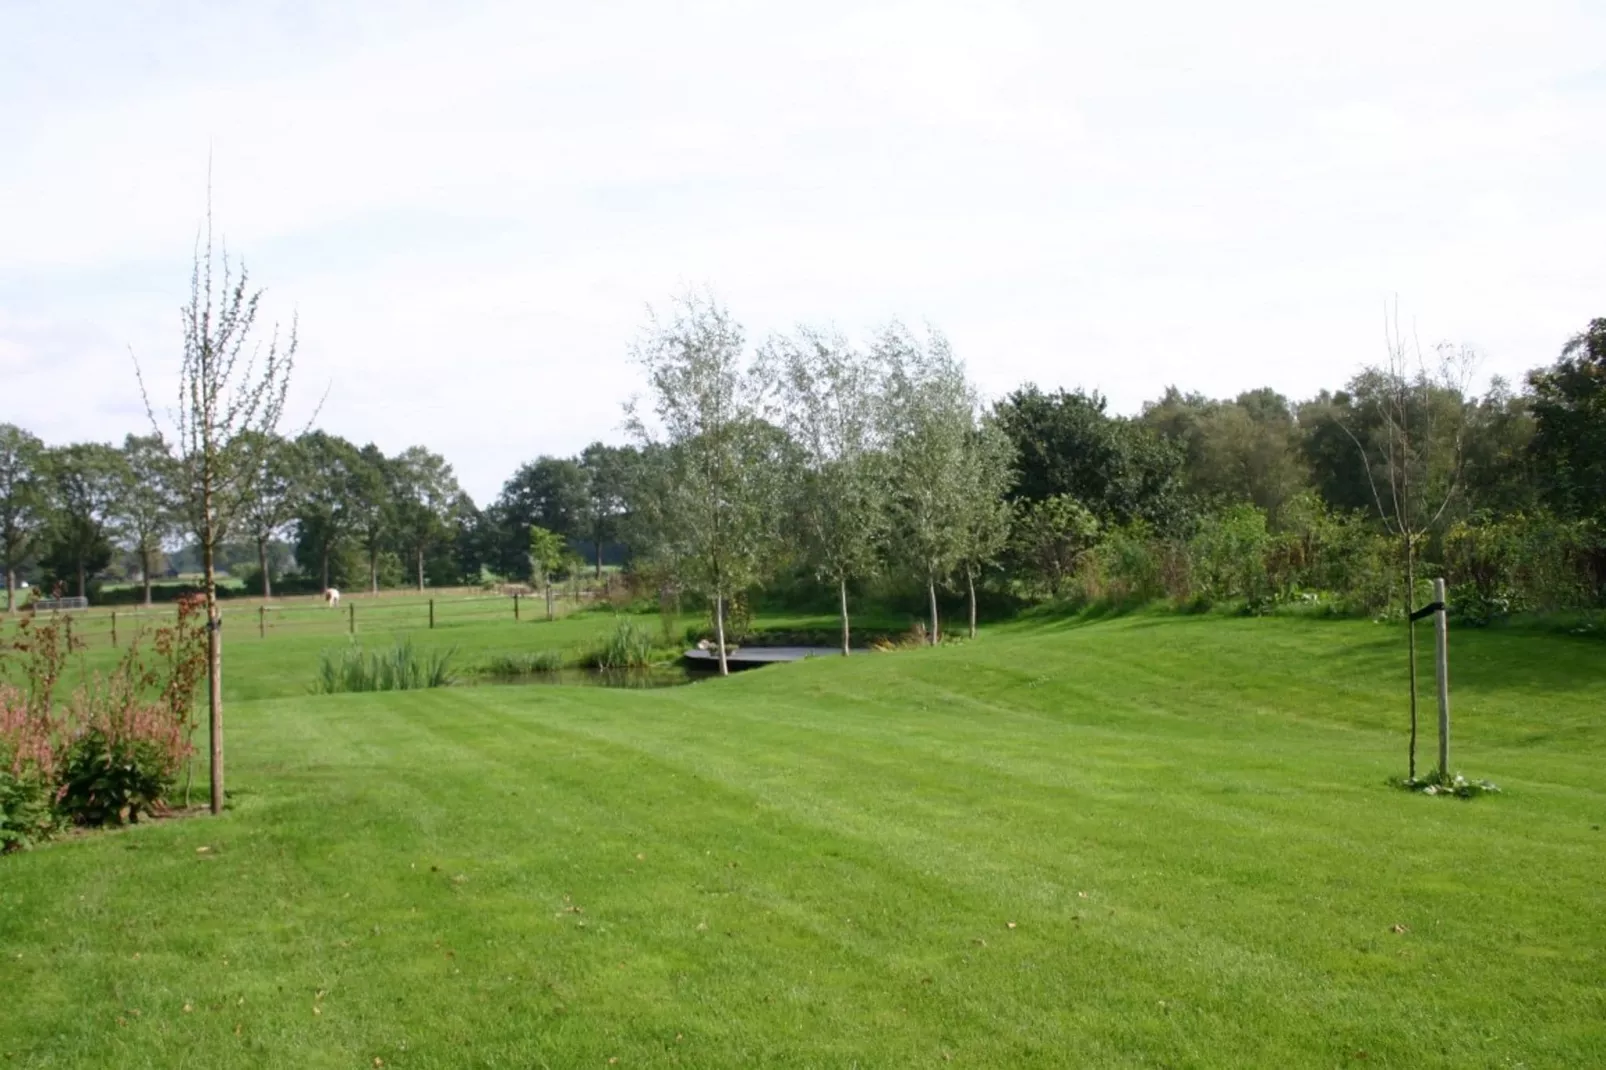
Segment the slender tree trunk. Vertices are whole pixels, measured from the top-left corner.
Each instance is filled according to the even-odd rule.
[[[930,630],[928,639],[929,645],[936,647],[939,642],[939,619],[934,576],[928,573],[928,589],[930,620]]]
[[[1408,778],[1415,780],[1418,727],[1417,659],[1415,622],[1410,619],[1414,608],[1414,555],[1408,530],[1405,535],[1405,553],[1406,591],[1404,600],[1408,632],[1409,689],[1410,701],[1410,723],[1408,753]]]
[[[977,635],[977,605],[973,570],[967,566],[966,572],[969,619],[969,638],[973,640]]]
[[[552,582],[550,573],[544,573],[545,596],[547,621],[552,621],[555,617]]]
[[[724,613],[724,600],[722,595],[716,594],[716,636],[719,664],[719,671],[722,676],[728,676],[729,672],[726,651]]]
[[[330,562],[331,548],[327,544],[322,548],[321,561],[321,570],[322,586],[325,591],[330,590]]]
[[[377,559],[378,551],[371,549],[369,554],[370,558],[370,569],[371,591],[371,595],[377,595],[378,591],[377,568]]]
[[[13,612],[15,607],[15,587],[16,579],[15,570],[9,564],[5,570],[6,580],[6,609],[7,613]]]
[[[210,810],[213,815],[221,814],[224,803],[224,751],[221,683],[222,658],[221,639],[221,616],[217,597],[214,555],[214,533],[211,521],[212,492],[209,479],[203,493],[203,518],[202,544],[204,585],[207,605],[209,744],[210,770]]]
[[[143,603],[146,608],[150,608],[153,604],[152,597],[151,565],[152,552],[148,543],[142,540],[140,550],[143,590]]]
[[[595,540],[596,557],[595,562],[595,577],[600,578],[602,574],[603,564],[603,541],[599,538]]]
[[[83,560],[80,559],[77,566],[77,580],[78,596],[82,598],[87,596],[86,571]]]
[[[417,581],[417,588],[421,592],[425,591],[424,550],[423,546],[419,546],[416,551]]]
[[[850,624],[846,583],[845,577],[839,577],[840,614],[841,620],[842,653],[845,657],[850,655]]]
[[[272,598],[271,578],[269,568],[269,557],[267,549],[267,540],[264,536],[257,539],[259,552],[259,564],[262,574],[263,596],[265,600]]]

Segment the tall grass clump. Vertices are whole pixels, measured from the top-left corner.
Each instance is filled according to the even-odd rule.
[[[354,643],[338,653],[326,650],[321,653],[318,678],[314,690],[318,693],[365,692],[427,689],[448,686],[456,680],[456,673],[451,664],[456,650],[417,652],[409,640],[403,640],[384,652],[366,653]]]
[[[485,665],[484,672],[492,677],[516,677],[557,672],[565,667],[564,651],[553,649],[529,652],[494,654]]]
[[[629,669],[649,667],[652,663],[654,644],[652,633],[647,629],[626,618],[617,623],[613,632],[596,648],[585,657],[586,666],[602,669]]]

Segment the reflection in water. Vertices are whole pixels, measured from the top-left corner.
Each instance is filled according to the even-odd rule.
[[[696,679],[685,668],[675,665],[635,669],[617,669],[613,670],[572,668],[555,671],[508,676],[483,678],[476,682],[487,684],[593,686],[636,689],[666,688],[687,684]]]

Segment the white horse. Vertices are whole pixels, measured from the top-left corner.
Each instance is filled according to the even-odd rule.
[[[325,604],[330,608],[338,607],[341,595],[338,589],[333,588],[329,588],[324,591]]]

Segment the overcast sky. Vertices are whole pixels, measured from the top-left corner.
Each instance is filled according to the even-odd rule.
[[[585,3],[0,2],[0,415],[57,443],[144,428],[128,352],[133,348],[166,397],[211,149],[217,227],[265,286],[273,317],[300,316],[302,348],[295,392],[301,418],[327,389],[322,426],[392,453],[418,441],[446,455],[482,503],[522,459],[621,437],[620,405],[638,383],[627,354],[647,307],[690,285],[711,286],[756,338],[804,320],[862,332],[894,317],[940,326],[991,396],[1022,383],[1100,389],[1124,412],[1172,384],[1223,396],[1263,384],[1302,397],[1382,357],[1382,309],[1394,294],[1426,345],[1445,338],[1477,347],[1485,372],[1520,377],[1606,308],[1606,2],[1355,0],[1343,4],[1235,3]]]

